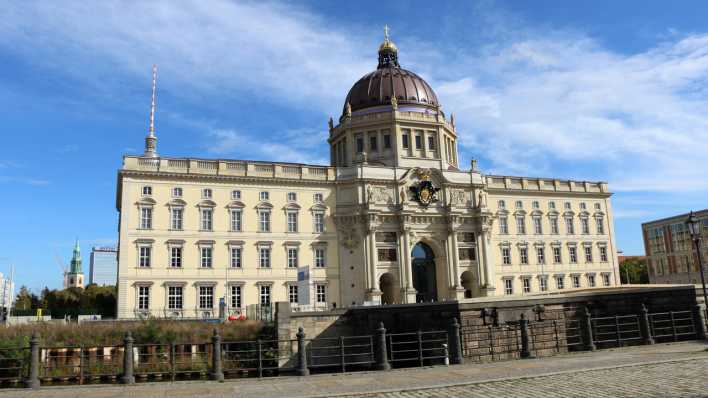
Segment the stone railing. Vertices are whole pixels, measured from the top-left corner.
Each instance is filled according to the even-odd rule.
[[[240,176],[310,180],[331,181],[335,179],[335,172],[333,167],[321,166],[241,161],[189,159],[183,158],[178,159],[170,158],[147,158],[127,155],[124,159],[122,170],[135,171],[143,171],[186,174],[229,176]]]
[[[596,182],[580,181],[564,180],[544,178],[518,177],[488,175],[486,178],[489,189],[504,189],[519,190],[542,191],[568,192],[591,193],[609,193],[607,182]]]

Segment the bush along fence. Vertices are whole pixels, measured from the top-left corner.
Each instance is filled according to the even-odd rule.
[[[130,384],[145,381],[172,381],[180,379],[208,379],[220,381],[229,378],[293,375],[305,376],[311,373],[340,372],[359,370],[387,370],[394,367],[421,366],[462,363],[459,323],[455,319],[447,330],[427,331],[391,334],[387,332],[382,322],[372,335],[308,338],[301,327],[294,340],[223,341],[216,329],[209,341],[161,344],[136,342],[128,331],[121,345],[95,347],[71,346],[42,346],[38,335],[33,333],[28,347],[0,348],[0,385],[4,387],[22,387],[35,388],[49,385],[115,383]]]
[[[460,331],[463,356],[466,360],[483,361],[549,356],[561,353],[634,345],[649,344],[706,338],[706,322],[700,305],[686,311],[651,312],[643,305],[638,314],[627,314],[607,316],[593,316],[587,307],[583,308],[579,317],[566,319],[529,321],[522,313],[519,320],[507,322],[501,325],[496,324],[463,326]]]

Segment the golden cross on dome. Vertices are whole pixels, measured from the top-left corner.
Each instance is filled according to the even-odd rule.
[[[385,41],[388,42],[389,40],[389,28],[387,24],[384,27]]]

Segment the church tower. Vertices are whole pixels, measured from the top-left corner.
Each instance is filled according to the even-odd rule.
[[[82,263],[79,243],[77,239],[73,250],[73,254],[72,259],[70,265],[70,269],[66,276],[65,283],[67,288],[75,287],[82,288],[84,287],[84,276],[82,270]]]

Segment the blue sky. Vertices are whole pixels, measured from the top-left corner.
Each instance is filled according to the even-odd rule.
[[[402,66],[423,75],[437,92],[447,113],[455,113],[460,136],[462,165],[477,157],[483,170],[492,173],[608,181],[613,192],[618,247],[626,253],[643,253],[640,222],[708,206],[708,27],[708,2],[612,1],[576,2],[559,1],[403,2],[304,2],[300,3],[207,1],[153,2],[121,2],[106,0],[87,7],[85,2],[16,1],[3,4],[0,15],[0,161],[0,272],[16,266],[16,282],[35,289],[60,286],[61,277],[55,256],[68,263],[74,238],[81,239],[87,269],[89,246],[115,243],[117,234],[116,175],[123,154],[140,152],[148,125],[151,64],[159,66],[157,119],[158,149],[162,155],[236,158],[327,163],[326,129],[328,116],[338,117],[349,86],[376,66],[376,49],[382,38],[382,25],[389,24]]]

